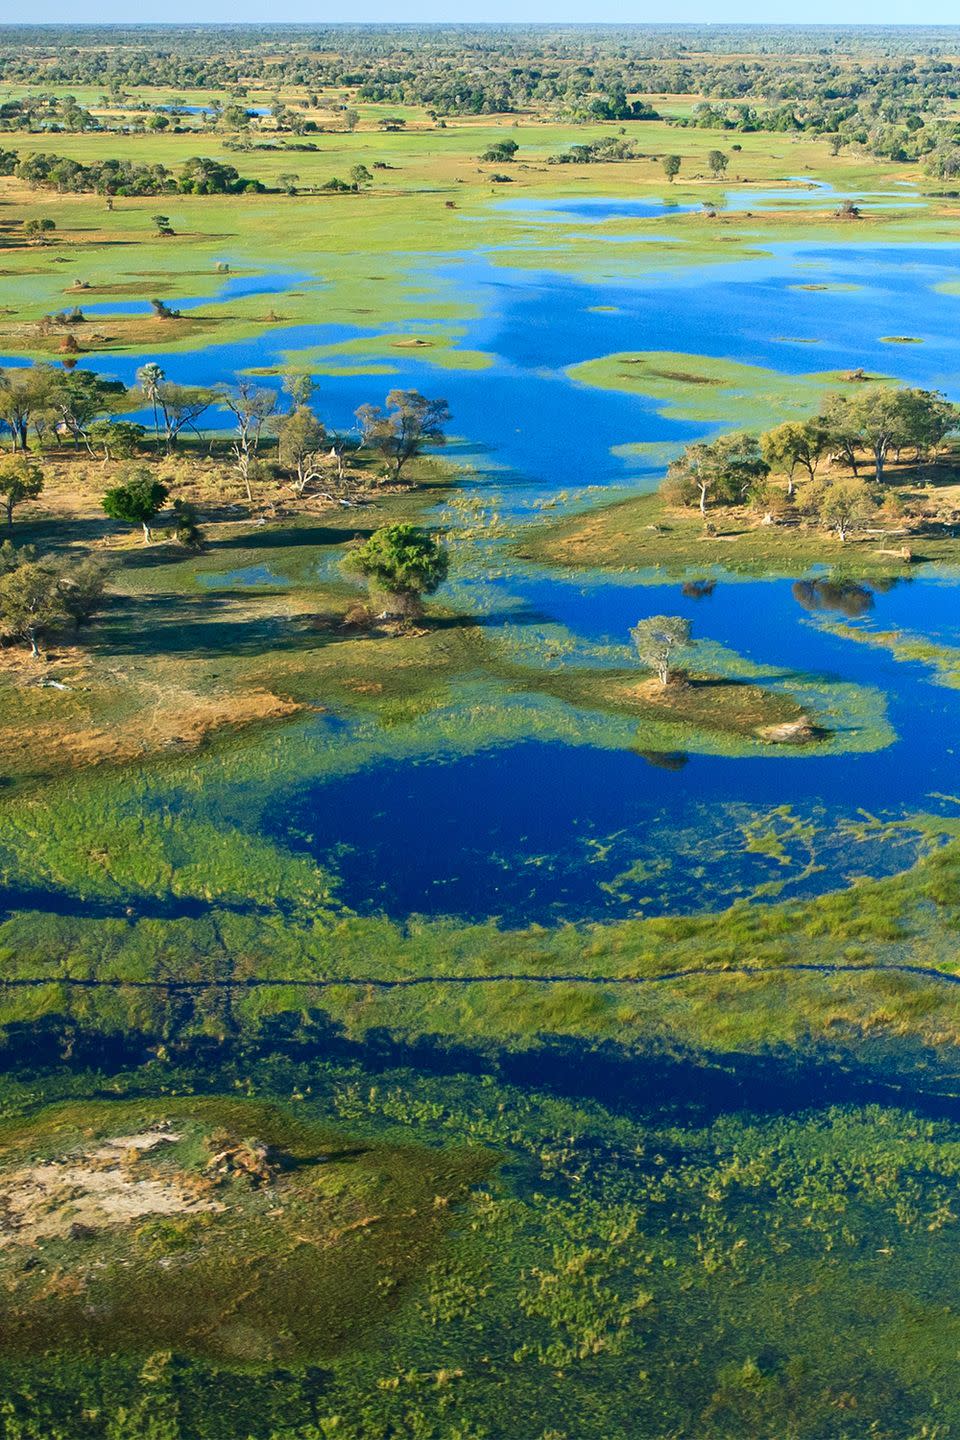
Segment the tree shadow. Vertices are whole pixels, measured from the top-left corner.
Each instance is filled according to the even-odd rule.
[[[199,597],[165,593],[121,598],[100,620],[90,639],[91,648],[101,655],[177,655],[205,659],[238,656],[263,656],[265,652],[309,651],[319,649],[344,636],[338,615],[323,614],[290,617],[284,614],[228,618],[235,607],[235,598],[212,592]],[[283,591],[257,591],[258,598],[271,594],[282,595]]]

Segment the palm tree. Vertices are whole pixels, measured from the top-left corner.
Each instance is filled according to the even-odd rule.
[[[165,371],[155,362],[149,362],[136,371],[136,381],[145,398],[152,404],[153,411],[156,443],[159,447],[159,419],[158,408],[159,388],[165,379]]]

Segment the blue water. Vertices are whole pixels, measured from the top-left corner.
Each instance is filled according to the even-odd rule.
[[[950,811],[957,784],[953,736],[960,732],[960,691],[936,684],[930,666],[895,662],[887,651],[828,634],[819,623],[823,616],[960,643],[960,613],[950,577],[930,576],[859,596],[779,582],[721,582],[701,599],[670,586],[640,586],[629,579],[543,576],[508,561],[493,548],[490,575],[468,580],[461,591],[518,618],[519,629],[559,625],[587,644],[624,644],[639,617],[662,612],[689,615],[697,637],[726,645],[761,666],[872,687],[884,695],[894,743],[873,753],[840,755],[768,753],[747,759],[648,753],[533,740],[460,755],[432,753],[428,742],[417,760],[375,762],[335,780],[305,778],[259,822],[273,834],[340,872],[344,900],[361,909],[503,917],[511,922],[686,909],[724,901],[780,878],[794,894],[830,888],[861,872],[886,873],[909,861],[912,841],[852,844],[842,827],[864,810],[891,819],[923,808]],[[522,517],[544,499],[592,486],[649,487],[662,475],[663,461],[614,452],[638,440],[676,448],[706,427],[659,414],[653,401],[589,388],[570,379],[569,366],[617,351],[664,350],[724,357],[790,374],[861,368],[960,396],[960,299],[933,288],[960,277],[960,245],[872,245],[853,238],[843,246],[784,244],[746,259],[589,280],[498,265],[492,255],[452,256],[411,278],[477,308],[459,343],[495,357],[487,371],[437,371],[424,356],[383,346],[392,376],[319,376],[318,409],[329,424],[349,428],[355,407],[399,383],[448,397],[463,450],[479,464],[478,490],[493,490]],[[211,385],[247,368],[281,363],[288,352],[377,332],[317,322],[162,360],[170,379]],[[742,829],[753,815],[784,805],[819,828],[814,855],[796,836],[785,841],[790,865],[744,849]],[[83,361],[129,382],[147,355]],[[892,347],[883,336],[914,335],[921,344]],[[289,289],[303,278],[264,277]],[[807,290],[809,284],[857,288]]]
[[[294,289],[312,289],[323,288],[314,276],[304,273],[274,272],[266,274],[235,275],[226,279],[212,295],[187,297],[165,300],[170,308],[179,311],[190,310],[249,296],[282,294]],[[149,314],[152,308],[149,299],[126,301],[108,301],[85,305],[80,297],[77,303],[86,316]]]
[[[859,243],[840,246],[780,244],[753,258],[588,281],[496,264],[488,256],[452,257],[432,272],[415,272],[417,283],[435,282],[481,310],[480,318],[464,321],[463,347],[490,351],[496,359],[489,371],[436,371],[427,358],[384,345],[382,357],[397,377],[320,376],[320,409],[333,426],[350,427],[355,407],[398,382],[445,394],[454,410],[456,431],[519,483],[546,494],[588,483],[625,483],[636,479],[644,465],[610,453],[613,447],[636,441],[683,443],[705,427],[658,416],[655,402],[578,385],[565,373],[569,365],[619,351],[663,350],[704,354],[796,374],[861,367],[870,373],[888,374],[960,397],[960,297],[936,293],[933,286],[960,278],[960,245],[892,246]],[[281,364],[289,352],[385,331],[318,323],[275,328],[244,341],[161,358],[170,379],[211,385],[247,368]],[[83,365],[132,383],[137,367],[153,355],[90,357]],[[923,342],[909,347],[884,344],[884,336],[908,334]],[[392,329],[430,331],[431,322],[406,321]],[[806,290],[803,285],[852,285],[854,290]],[[280,293],[280,277],[269,277],[272,293]],[[286,277],[285,289],[301,283],[299,277]]]
[[[557,220],[575,219],[595,224],[610,220],[654,218],[689,213],[701,207],[694,205],[647,197],[641,199],[586,197],[566,197],[558,199],[546,199],[526,197],[512,197],[498,202],[493,208],[520,214],[539,223],[556,225]]]
[[[908,186],[897,190],[869,192],[838,189],[829,184],[802,176],[788,177],[794,185],[764,188],[732,184],[731,188],[712,188],[704,194],[703,203],[732,211],[752,210],[760,212],[783,208],[821,209],[851,199],[864,210],[923,208],[927,202]],[[702,209],[701,204],[684,203],[669,198],[589,197],[564,197],[552,199],[533,197],[512,197],[496,202],[494,209],[520,214],[534,223],[548,225],[574,220],[596,225],[609,221],[641,220],[694,212]]]
[[[417,763],[387,761],[334,781],[308,782],[281,797],[265,821],[272,834],[339,870],[344,901],[360,909],[383,908],[394,914],[453,912],[476,920],[493,913],[509,924],[688,910],[731,901],[770,881],[785,881],[785,893],[803,895],[834,887],[861,873],[893,873],[917,853],[910,834],[852,843],[842,824],[865,811],[888,820],[922,809],[954,815],[957,768],[953,739],[960,725],[960,691],[934,684],[929,666],[896,662],[887,651],[829,634],[812,622],[809,598],[794,581],[719,583],[707,598],[693,599],[678,584],[651,587],[608,584],[593,589],[578,581],[509,579],[505,588],[527,604],[532,626],[547,618],[594,642],[622,644],[636,620],[657,613],[686,615],[698,636],[725,644],[761,667],[759,682],[778,684],[785,665],[798,677],[838,678],[884,691],[894,743],[875,753],[830,755],[772,750],[747,759],[643,752],[639,736],[633,751],[531,741],[458,757],[427,753]],[[860,597],[870,607],[856,625],[920,630],[948,644],[960,642],[960,615],[952,585],[918,579]],[[742,849],[742,826],[782,805],[819,828],[814,871],[805,842],[787,839],[788,863]],[[639,879],[617,879],[638,860],[645,868]]]
[[[217,107],[207,105],[165,104],[160,104],[153,107],[157,111],[186,115],[213,115],[219,113]],[[254,106],[244,105],[243,108],[248,116],[264,116],[272,113],[269,106]]]

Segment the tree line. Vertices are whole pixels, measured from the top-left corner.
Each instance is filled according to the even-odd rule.
[[[907,104],[915,111],[952,102],[960,90],[954,42],[946,31],[797,27],[553,26],[285,26],[281,45],[275,27],[192,27],[177,32],[149,27],[7,27],[0,41],[0,80],[36,86],[97,85],[114,97],[146,85],[244,96],[250,87],[351,90],[360,100],[424,106],[438,116],[545,110],[572,122],[629,118],[639,95],[654,94],[709,96],[718,100],[762,102],[764,108],[803,107],[854,101],[859,108],[890,102]]]
[[[161,164],[139,164],[129,160],[111,158],[86,164],[54,153],[35,153],[22,157],[14,150],[0,150],[0,174],[14,176],[33,186],[54,190],[60,193],[96,193],[114,196],[149,196],[171,194],[213,195],[218,194],[262,193],[267,189],[262,182],[241,176],[235,167],[209,157],[196,156],[188,158],[176,174]]]
[[[696,508],[706,517],[709,505],[767,505],[771,499],[769,477],[773,472],[786,476],[786,502],[797,505],[844,540],[875,513],[891,457],[899,461],[904,450],[910,450],[918,461],[936,454],[949,434],[960,427],[960,408],[938,392],[908,387],[865,383],[852,396],[838,393],[828,397],[820,413],[804,421],[787,421],[759,435],[739,431],[689,445],[670,465],[662,488],[666,499]],[[851,476],[822,478],[818,471],[826,458],[847,464]],[[795,485],[798,472],[805,474],[808,484],[799,498]]]

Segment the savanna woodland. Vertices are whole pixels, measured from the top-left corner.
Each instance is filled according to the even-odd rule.
[[[960,1428],[960,29],[341,26],[0,27],[0,1438],[22,1440],[950,1440]]]

